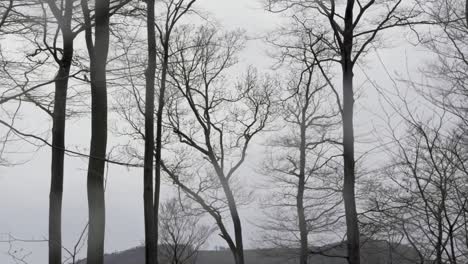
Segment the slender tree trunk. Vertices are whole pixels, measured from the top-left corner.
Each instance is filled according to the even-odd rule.
[[[62,243],[61,234],[61,218],[62,208],[63,186],[64,148],[65,120],[64,111],[62,112],[66,106],[66,89],[64,90],[59,85],[57,80],[56,85],[53,122],[52,137],[52,147],[51,182],[49,201],[49,248],[49,264],[61,264],[62,260],[61,247]]]
[[[59,63],[59,68],[55,80],[55,91],[53,117],[52,140],[51,177],[51,182],[49,200],[49,259],[49,264],[62,264],[62,239],[61,235],[62,219],[62,204],[63,192],[65,141],[66,108],[68,84],[70,71],[74,50],[73,44],[74,38],[71,29],[71,22],[73,5],[73,1],[67,0],[65,8],[65,13],[64,17],[57,17],[57,21],[62,21],[60,26],[61,28],[63,43],[63,52],[62,57]]]
[[[161,83],[159,93],[159,98],[158,103],[156,133],[155,166],[155,185],[154,202],[155,230],[156,238],[160,237],[159,236],[159,214],[160,192],[161,179],[162,145],[162,132],[163,134],[162,125],[163,114],[165,103],[165,95],[167,78],[167,74],[169,58],[169,42],[170,32],[166,32],[166,36],[164,36],[163,51],[163,56],[161,76]],[[158,245],[156,245],[156,253],[158,256]]]
[[[235,249],[233,253],[235,260],[236,264],[245,264],[244,258],[242,228],[241,222],[234,196],[225,177],[221,175],[220,180],[224,192],[226,196],[229,209],[233,223],[235,239]]]
[[[345,27],[343,35],[343,44],[341,48],[342,54],[343,92],[343,147],[344,169],[344,178],[343,195],[345,207],[347,235],[348,262],[351,264],[360,264],[360,237],[356,206],[355,191],[355,163],[353,114],[354,108],[353,73],[353,64],[352,57],[354,25],[353,11],[355,0],[348,0],[344,19]]]
[[[154,106],[155,94],[154,90],[155,86],[156,56],[156,47],[155,18],[155,0],[147,0],[147,30],[148,52],[148,64],[146,72],[146,89],[145,112],[145,145],[144,168],[144,207],[145,229],[145,264],[153,264],[157,263],[157,236],[155,230],[155,226],[156,224],[153,206],[153,162],[155,145],[154,147],[154,116],[155,104]]]
[[[300,169],[296,204],[297,204],[298,223],[299,227],[300,235],[300,255],[299,264],[308,264],[308,233],[305,215],[304,206],[305,177],[306,155],[306,138],[305,109],[302,113],[302,118],[300,140]]]
[[[347,231],[347,244],[349,260],[348,260],[350,264],[360,264],[360,245],[359,230],[355,198],[355,170],[354,147],[353,115],[353,106],[354,102],[353,93],[353,73],[346,70],[343,74],[343,93],[344,97],[343,102],[343,144],[344,166],[344,186],[343,193],[345,208]]]
[[[442,256],[443,254],[444,248],[443,250],[444,231],[442,213],[440,209],[439,210],[437,217],[437,228],[438,232],[437,233],[436,252],[436,259],[435,263],[438,264],[443,264]]]
[[[242,226],[235,199],[229,184],[229,180],[225,177],[223,169],[219,166],[218,161],[211,146],[208,134],[205,134],[205,139],[208,149],[209,154],[210,152],[209,158],[212,164],[213,164],[224,193],[226,197],[227,203],[233,224],[234,229],[235,245],[229,244],[235,260],[235,264],[245,264],[244,258]]]
[[[52,137],[52,146],[51,183],[49,201],[49,264],[62,264],[62,257],[61,221],[64,169],[65,130],[67,92],[68,86],[68,77],[70,72],[71,62],[71,58],[73,55],[73,48],[71,44],[71,50],[69,46],[64,49],[64,58],[56,77],[54,103]]]
[[[450,246],[452,258],[452,264],[457,264],[457,247],[455,240],[455,233],[454,227],[453,225],[449,223],[449,232]]]
[[[468,0],[466,0],[465,7],[465,17],[467,26],[468,28]]]
[[[87,264],[103,264],[105,228],[105,210],[104,187],[104,176],[107,140],[107,96],[106,73],[106,67],[109,44],[109,12],[110,0],[100,0],[95,2],[95,43],[94,47],[90,49],[91,45],[90,28],[87,28],[87,44],[90,55],[91,95],[92,118],[91,139],[90,155],[88,169],[87,186],[88,196],[89,218],[88,246],[87,251]]]
[[[208,204],[204,202],[197,192],[195,192],[180,182],[178,178],[172,173],[165,170],[174,181],[183,191],[187,193],[196,201],[201,205],[203,209],[211,215],[215,221],[220,231],[220,236],[225,240],[229,247],[235,259],[235,263],[237,263],[237,258],[236,247],[224,224],[220,215],[218,211],[214,211]]]

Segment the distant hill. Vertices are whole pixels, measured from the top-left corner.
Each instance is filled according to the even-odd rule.
[[[361,264],[386,264],[390,263],[407,264],[412,264],[417,263],[418,258],[416,252],[407,246],[390,244],[385,241],[368,241],[362,245]],[[254,250],[245,250],[245,259],[247,264],[290,264],[297,263],[297,250],[293,249],[258,249]],[[338,256],[344,256],[346,252],[346,248],[343,243],[339,243],[320,248],[314,248],[313,252],[321,251],[323,255],[315,254],[310,257],[310,263],[317,264],[347,264],[346,259]],[[105,255],[105,264],[144,264],[144,247],[137,247],[120,252]],[[199,252],[196,264],[234,264],[232,255],[229,250],[214,251],[210,250],[208,251],[204,250]],[[86,260],[78,262],[80,264],[86,264]]]

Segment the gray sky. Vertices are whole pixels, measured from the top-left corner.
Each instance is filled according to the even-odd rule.
[[[34,154],[19,155],[18,160],[29,160],[26,164],[12,167],[0,167],[0,233],[9,233],[21,239],[42,239],[47,236],[48,222],[48,201],[50,172],[50,150],[45,147]],[[112,252],[126,249],[139,245],[143,240],[142,173],[138,170],[128,170],[122,167],[110,166],[106,198],[106,239],[105,252]],[[230,29],[237,28],[245,28],[251,37],[259,37],[279,25],[278,17],[263,11],[259,2],[255,0],[198,0],[197,8],[210,12],[221,24]],[[63,211],[63,237],[66,248],[73,246],[87,220],[86,177],[87,160],[67,156],[66,160]],[[405,75],[406,61],[405,55],[409,55],[410,69],[415,71],[426,53],[403,42],[392,41],[390,48],[379,53],[390,71],[398,70]],[[370,125],[375,118],[371,113],[380,111],[375,105],[376,93],[372,88],[366,88],[358,104],[370,106],[365,109],[361,107],[356,117],[358,133],[367,134],[371,129]],[[89,141],[89,119],[73,120],[67,124],[67,142],[69,146],[78,145],[86,146]],[[241,57],[243,65],[251,64],[265,70],[271,62],[264,51],[264,47],[257,41],[250,42]],[[31,264],[47,263],[47,243],[17,243],[15,248],[33,252],[27,260]],[[249,222],[260,218],[259,210],[252,207],[242,211],[247,247],[255,247],[256,230]],[[253,168],[258,166],[262,159],[260,149],[255,147],[250,152],[249,160],[242,172],[255,182],[261,182],[262,178],[254,173]],[[388,84],[390,83],[377,58],[371,54],[367,59],[366,71],[380,83]],[[9,245],[0,244],[0,263],[13,263],[5,253]],[[364,76],[357,70],[357,86],[367,87]],[[29,116],[23,116],[32,127],[46,120],[40,118],[31,120]],[[225,246],[220,239],[213,239],[210,243],[210,247],[217,245]],[[25,143],[14,147],[25,151],[31,148]],[[31,109],[31,116],[39,116],[35,110]],[[168,196],[167,191],[162,196]]]

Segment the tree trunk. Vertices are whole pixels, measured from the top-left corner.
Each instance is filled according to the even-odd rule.
[[[92,45],[89,32],[88,31],[87,43],[90,54],[91,62],[90,70],[91,80],[91,97],[92,117],[91,140],[90,155],[88,169],[87,184],[89,215],[89,226],[87,256],[87,264],[103,264],[105,227],[105,210],[104,187],[104,176],[107,141],[107,96],[106,73],[106,67],[109,44],[109,0],[101,0],[95,2],[95,43],[94,48],[90,49]]]
[[[160,196],[161,174],[161,166],[162,158],[161,154],[162,150],[162,132],[163,134],[162,125],[163,114],[165,103],[165,92],[166,88],[167,74],[169,59],[169,42],[170,32],[166,32],[166,36],[164,36],[163,49],[163,58],[161,76],[161,83],[159,93],[158,107],[157,116],[156,134],[155,165],[155,182],[154,205],[155,227],[155,234],[157,239],[159,236],[159,210]],[[158,245],[156,245],[156,253],[158,256]]]
[[[234,196],[225,177],[221,175],[220,181],[227,199],[229,209],[233,223],[234,228],[235,242],[236,243],[235,250],[233,253],[235,260],[235,264],[245,264],[244,258],[242,230],[241,222]]]
[[[302,112],[302,118],[300,140],[300,169],[298,186],[297,197],[297,206],[298,222],[300,234],[300,255],[299,264],[308,264],[308,233],[305,215],[304,208],[304,202],[305,180],[306,152],[306,133],[305,114],[306,116],[305,109]]]
[[[146,72],[146,87],[145,110],[145,139],[144,174],[144,207],[145,229],[145,264],[153,264],[157,263],[157,236],[155,232],[155,226],[156,224],[153,206],[153,172],[154,142],[154,112],[155,108],[154,103],[155,98],[154,98],[156,62],[156,48],[155,17],[155,0],[147,0],[147,30],[148,52],[148,64]]]
[[[70,72],[71,60],[64,59],[56,77],[54,103],[52,137],[52,146],[51,183],[49,201],[49,264],[62,264],[62,259],[61,219],[63,188],[64,166],[65,132],[66,106],[68,83],[68,77]],[[71,58],[73,53],[73,48],[64,48],[64,56]]]
[[[436,249],[436,258],[435,263],[438,264],[443,264],[442,256],[443,254],[444,248],[443,244],[444,238],[444,231],[442,214],[442,210],[440,208],[436,218],[437,220],[437,239],[435,247]]]
[[[344,186],[343,193],[345,208],[347,231],[347,244],[349,260],[348,258],[349,264],[360,264],[360,247],[359,230],[355,198],[355,170],[354,147],[353,114],[353,106],[354,102],[353,93],[353,73],[348,69],[343,72],[343,145],[344,167]]]
[[[63,42],[63,52],[62,57],[59,63],[59,68],[55,80],[55,88],[53,118],[52,140],[51,177],[51,182],[49,200],[49,238],[48,242],[49,258],[49,264],[62,264],[62,238],[61,234],[62,220],[62,206],[63,190],[64,168],[65,140],[66,112],[67,93],[70,70],[74,51],[73,43],[74,39],[71,29],[71,22],[73,5],[72,1],[68,0],[66,3],[64,17],[55,17],[59,21],[63,21],[60,25]]]
[[[468,26],[468,0],[466,0],[465,7],[465,20],[466,18],[467,28]]]
[[[189,194],[192,198],[194,200],[198,202],[206,212],[212,216],[216,223],[218,227],[220,232],[220,236],[225,240],[229,247],[235,259],[235,263],[237,263],[237,258],[236,247],[223,222],[220,214],[218,211],[214,210],[206,203],[202,199],[197,192],[195,192],[180,182],[178,178],[172,173],[166,170],[173,181],[185,192]]]
[[[347,232],[347,238],[348,260],[349,264],[360,264],[360,245],[359,230],[355,197],[355,167],[354,144],[354,129],[353,120],[354,102],[353,79],[353,66],[352,53],[354,37],[354,24],[353,11],[355,0],[348,0],[344,19],[345,27],[343,35],[343,43],[341,50],[343,81],[343,111],[342,115],[343,123],[343,147],[344,169],[344,179],[343,194],[345,209]]]

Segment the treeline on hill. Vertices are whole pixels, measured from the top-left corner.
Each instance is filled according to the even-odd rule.
[[[153,264],[170,256],[172,264],[190,260],[214,231],[227,243],[234,264],[245,264],[243,219],[238,210],[253,200],[250,189],[242,180],[242,168],[253,145],[264,149],[263,165],[256,169],[267,177],[268,195],[260,202],[265,209],[263,222],[258,224],[266,247],[293,250],[294,263],[313,263],[310,256],[319,254],[357,264],[361,263],[363,244],[369,239],[410,247],[415,263],[466,263],[468,259],[468,168],[467,140],[468,114],[468,0],[410,0],[263,0],[264,11],[279,14],[285,23],[262,40],[275,63],[270,70],[244,65],[238,58],[250,41],[243,30],[223,30],[200,6],[204,0],[60,0],[0,0],[1,69],[0,118],[1,129],[0,166],[13,165],[7,154],[9,147],[21,141],[40,147],[49,147],[51,155],[48,247],[50,264],[75,262],[80,246],[68,250],[62,243],[62,205],[65,155],[88,159],[87,186],[89,221],[77,245],[87,238],[87,264],[103,264],[104,256],[105,215],[105,173],[107,165],[140,168],[144,179],[145,263]],[[364,59],[378,56],[387,40],[402,40],[406,37],[430,54],[414,75],[422,75],[422,81],[396,77],[387,70],[386,82],[366,72]],[[91,117],[91,138],[88,152],[68,148],[65,136],[67,120]],[[359,94],[377,93],[379,118],[383,124],[363,131],[355,129],[354,121],[360,118]],[[50,121],[50,136],[32,133],[18,121],[29,117],[20,114],[32,109],[43,112]],[[160,197],[161,179],[166,179],[178,189],[177,198]],[[119,155],[111,155],[107,135],[127,138],[125,146],[111,147]],[[347,249],[331,255],[329,245],[339,238]],[[215,224],[215,229],[198,223],[206,216]],[[356,87],[357,78],[366,78],[364,88]],[[109,119],[116,120],[117,127],[109,127]]]

